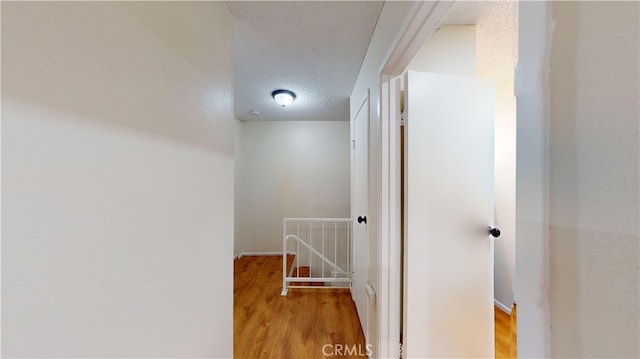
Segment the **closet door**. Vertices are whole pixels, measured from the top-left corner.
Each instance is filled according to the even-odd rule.
[[[495,90],[480,79],[409,71],[405,76],[405,189],[404,306],[403,310],[404,354],[406,358],[494,358],[493,238],[489,231],[494,215],[493,167]]]

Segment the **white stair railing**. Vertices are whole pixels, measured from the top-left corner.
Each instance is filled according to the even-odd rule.
[[[282,295],[286,296],[289,288],[296,288],[303,283],[320,283],[324,286],[335,287],[348,287],[351,282],[351,218],[283,218],[283,284]],[[289,271],[287,273],[288,258],[293,252],[294,258]],[[308,273],[303,277],[301,273],[301,268],[308,269]]]

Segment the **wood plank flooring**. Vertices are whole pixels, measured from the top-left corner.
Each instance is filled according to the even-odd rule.
[[[274,256],[263,256],[255,257],[247,256],[234,260],[234,358],[239,359],[270,358],[324,358],[323,346],[327,344],[351,345],[366,351],[364,338],[354,304],[348,289],[291,289],[286,297],[281,297],[282,273],[282,257]],[[325,353],[334,354],[335,347],[325,347]],[[337,355],[332,358],[347,358],[352,356]]]
[[[247,256],[234,261],[234,358],[240,359],[267,358],[324,358],[322,347],[326,344],[337,344],[353,346],[365,351],[364,338],[353,302],[348,290],[306,289],[291,289],[286,297],[281,297],[282,271],[282,257],[266,256],[255,257]],[[495,346],[496,358],[516,358],[516,307],[510,316],[495,307]],[[362,356],[347,356],[337,355],[332,358],[363,357]],[[324,352],[330,352],[333,347],[326,347]],[[289,259],[289,267],[293,258]]]
[[[517,358],[517,330],[516,332],[517,312],[515,305],[510,316],[498,308],[494,307],[495,323],[495,358]]]

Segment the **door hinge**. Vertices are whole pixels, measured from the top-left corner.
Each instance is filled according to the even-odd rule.
[[[404,113],[401,113],[400,120],[400,124],[401,128],[403,126],[405,126],[405,122]]]
[[[355,145],[355,140],[356,139],[352,140],[352,146],[355,151],[356,146]]]

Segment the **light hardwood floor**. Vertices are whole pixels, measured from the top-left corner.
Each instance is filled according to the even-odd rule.
[[[348,290],[310,289],[291,289],[286,297],[281,297],[282,273],[282,257],[272,256],[247,257],[234,260],[234,358],[239,359],[270,358],[323,358],[323,346],[327,344],[335,344],[355,346],[365,352],[364,338],[353,302]],[[334,347],[326,346],[324,352],[333,354]]]
[[[322,347],[326,344],[337,344],[355,346],[365,352],[364,338],[353,302],[348,290],[306,289],[292,289],[286,297],[281,297],[282,257],[266,256],[255,257],[247,256],[234,261],[234,358],[240,359],[267,358],[324,358]],[[496,358],[516,358],[516,311],[515,306],[511,317],[495,307],[495,346]],[[330,352],[333,347],[326,347],[324,352]],[[337,355],[332,358],[350,357]]]
[[[494,310],[495,320],[495,358],[517,358],[517,332],[516,330],[517,314],[516,306],[514,305],[511,316],[505,313],[496,306]]]

